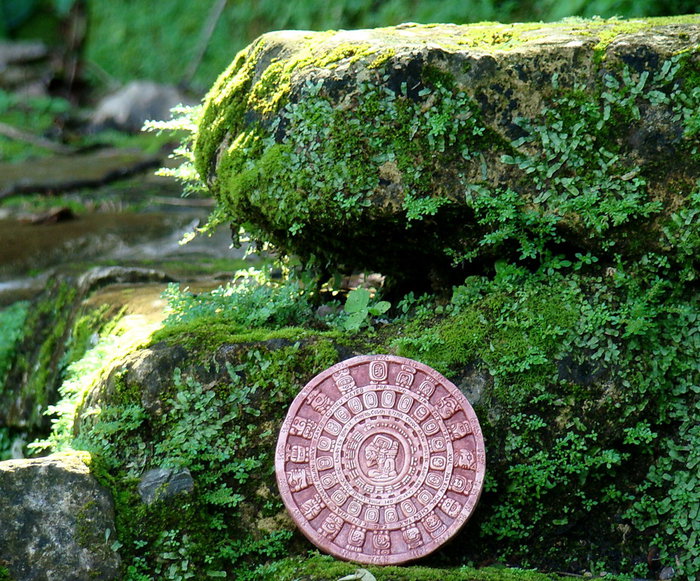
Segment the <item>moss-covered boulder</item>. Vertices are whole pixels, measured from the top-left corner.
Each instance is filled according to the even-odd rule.
[[[417,359],[446,375],[468,396],[479,416],[487,449],[488,467],[485,489],[476,512],[454,541],[419,563],[424,567],[449,567],[455,579],[480,579],[481,574],[461,566],[489,562],[578,574],[605,571],[650,578],[669,565],[690,579],[700,570],[700,553],[693,543],[700,531],[697,517],[700,381],[696,360],[700,330],[700,306],[693,285],[677,278],[683,274],[652,253],[637,263],[621,263],[614,269],[583,261],[568,265],[550,260],[533,272],[517,264],[499,263],[496,276],[471,277],[452,289],[451,300],[410,294],[377,319],[368,311],[359,328],[348,325],[352,314],[327,305],[323,317],[308,302],[310,292],[294,280],[239,283],[197,295],[170,289],[171,316],[147,344],[114,363],[72,403],[67,399],[59,405],[75,428],[54,441],[91,451],[93,471],[115,496],[117,531],[128,579],[158,578],[171,570],[203,577],[235,573],[240,578],[292,579],[305,576],[305,560],[283,561],[284,557],[304,556],[311,547],[286,515],[274,479],[274,451],[277,435],[289,405],[306,382],[330,365],[356,354],[392,353]],[[147,503],[140,492],[150,471],[187,475],[187,492]],[[394,579],[424,579],[411,566]]]
[[[0,514],[0,565],[5,565],[9,580],[26,581],[38,579],[72,579],[78,581],[111,581],[119,578],[120,558],[115,544],[114,506],[110,495],[91,475],[88,467],[89,455],[73,453],[28,460],[11,460],[0,463]]]
[[[391,275],[394,281],[456,282],[499,257],[535,259],[546,253],[639,256],[651,246],[675,255],[664,233],[675,226],[670,216],[698,196],[698,141],[700,17],[694,16],[668,19],[592,21],[574,19],[552,24],[406,25],[385,29],[331,32],[275,32],[264,35],[238,55],[207,96],[194,138],[195,166],[220,203],[219,218],[244,227],[256,237],[330,270],[368,269]]]

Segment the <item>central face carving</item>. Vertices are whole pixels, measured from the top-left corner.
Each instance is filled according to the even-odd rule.
[[[394,438],[386,434],[376,434],[370,441],[364,450],[364,456],[366,463],[368,477],[374,481],[379,483],[388,481],[394,479],[397,475],[397,459],[399,452],[399,442]]]

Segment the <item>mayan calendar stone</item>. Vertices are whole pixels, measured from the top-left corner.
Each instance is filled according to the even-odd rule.
[[[323,550],[340,558],[371,564],[396,564],[419,558],[435,550],[456,533],[473,512],[481,492],[485,470],[485,451],[480,426],[471,405],[454,385],[434,370],[416,361],[396,356],[357,356],[333,366],[313,378],[296,397],[281,428],[276,451],[276,474],[281,495],[293,519],[310,541]]]

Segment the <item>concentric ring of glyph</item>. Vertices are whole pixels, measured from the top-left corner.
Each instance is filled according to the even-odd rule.
[[[456,387],[438,373],[421,363],[394,356],[357,357],[331,367],[311,380],[293,402],[281,430],[276,453],[276,472],[283,500],[301,531],[317,546],[339,557],[366,563],[400,563],[428,554],[454,534],[473,512],[482,488],[485,465],[483,441],[477,419],[469,404]]]

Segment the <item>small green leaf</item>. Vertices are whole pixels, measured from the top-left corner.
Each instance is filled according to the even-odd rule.
[[[378,316],[384,314],[392,305],[387,301],[381,301],[374,305],[368,309],[370,314],[374,316]]]
[[[348,318],[344,324],[345,329],[349,331],[354,331],[359,330],[362,326],[367,316],[367,312],[365,311],[350,314]]]
[[[366,289],[357,288],[349,293],[348,294],[344,308],[346,313],[358,313],[367,309],[370,298],[370,292]]]

